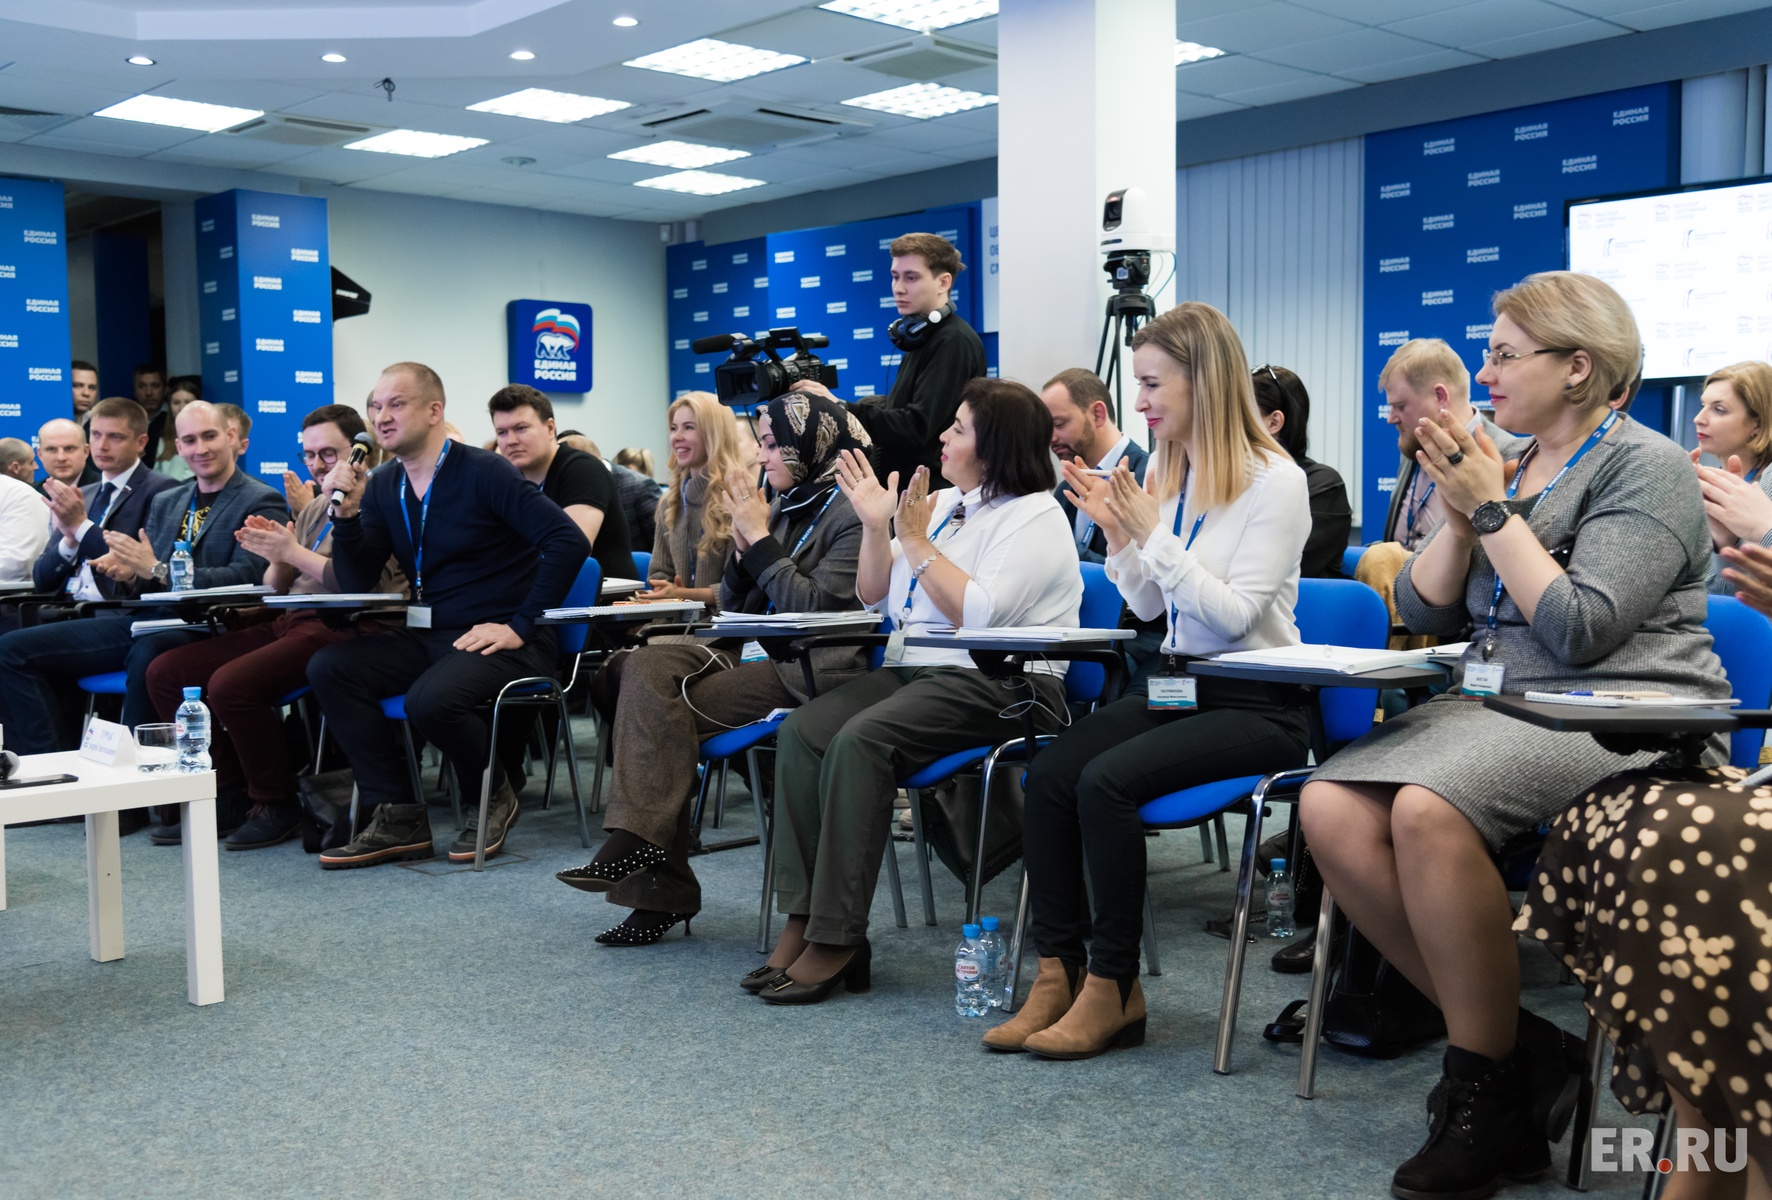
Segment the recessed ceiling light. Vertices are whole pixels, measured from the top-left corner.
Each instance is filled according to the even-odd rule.
[[[764,185],[765,181],[698,170],[687,170],[636,182],[636,186],[661,189],[702,196],[713,196]]]
[[[803,57],[708,38],[704,38],[624,62],[628,66],[720,82],[730,82],[806,62]]]
[[[672,140],[666,140],[607,155],[613,159],[680,169],[699,168],[749,157],[749,152]]]
[[[322,61],[334,64],[344,63],[348,60],[345,55],[334,52],[321,55]]]
[[[829,0],[819,6],[824,9],[919,32],[933,31],[995,15],[998,11],[998,0]]]
[[[155,65],[155,60],[143,55],[136,55],[128,58],[127,61],[130,65],[143,66],[143,67]]]
[[[535,54],[527,50],[518,50],[510,53],[508,58],[518,61],[530,61],[535,58]]]
[[[395,129],[344,145],[344,149],[403,155],[426,158],[439,158],[487,144],[487,140],[483,139],[403,129]]]
[[[617,27],[626,28],[636,27],[640,23],[637,18],[623,15],[613,19],[612,24]]]
[[[842,101],[843,104],[919,119],[927,119],[997,104],[999,97],[925,82],[911,84]]]
[[[1177,66],[1185,64],[1225,56],[1224,50],[1195,42],[1178,40],[1174,47],[1174,62]]]
[[[631,107],[629,103],[610,99],[538,88],[529,88],[468,106],[470,111],[487,112],[559,123],[572,123]]]
[[[196,130],[208,133],[226,129],[263,115],[263,111],[180,100],[155,94],[142,94],[95,112],[94,116]]]

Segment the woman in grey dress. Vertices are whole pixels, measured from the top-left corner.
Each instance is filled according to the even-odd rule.
[[[1519,1010],[1518,953],[1506,889],[1491,856],[1506,840],[1560,813],[1602,777],[1652,760],[1615,757],[1592,740],[1541,730],[1482,707],[1482,694],[1585,689],[1658,690],[1684,696],[1724,697],[1729,689],[1703,626],[1710,545],[1697,479],[1679,446],[1608,409],[1607,398],[1636,371],[1641,345],[1630,311],[1612,287],[1591,276],[1549,271],[1496,295],[1489,354],[1477,381],[1489,387],[1498,425],[1535,439],[1511,475],[1490,440],[1449,421],[1419,424],[1417,459],[1445,499],[1449,519],[1403,567],[1394,586],[1398,611],[1412,632],[1474,639],[1454,675],[1455,690],[1382,725],[1324,765],[1304,791],[1301,818],[1329,889],[1361,931],[1445,1013],[1449,1041],[1442,1078],[1429,1097],[1430,1134],[1423,1148],[1396,1171],[1391,1192],[1404,1198],[1489,1195],[1506,1179],[1534,1178],[1550,1167],[1547,1136],[1560,1136],[1574,1092],[1570,1040],[1548,1022]]]

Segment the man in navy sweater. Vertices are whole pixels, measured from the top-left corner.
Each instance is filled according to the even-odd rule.
[[[399,739],[380,709],[380,699],[405,694],[407,717],[453,762],[462,796],[478,796],[488,759],[489,722],[478,709],[517,678],[551,674],[557,662],[553,631],[535,624],[546,608],[561,605],[589,554],[589,545],[573,521],[499,456],[447,438],[444,387],[435,372],[420,363],[398,363],[384,370],[368,403],[369,423],[380,445],[396,460],[372,473],[342,461],[321,484],[324,490],[344,489],[333,530],[333,566],[344,592],[372,591],[391,553],[414,588],[406,627],[341,642],[320,651],[309,663],[308,679],[354,770],[362,808],[374,810],[368,826],[348,846],[321,854],[321,867],[333,869],[431,857],[434,851],[426,807],[413,795]],[[501,848],[518,811],[516,795],[496,761],[485,846],[488,857]],[[472,861],[476,848],[478,805],[471,805],[469,822],[448,851],[451,861]]]

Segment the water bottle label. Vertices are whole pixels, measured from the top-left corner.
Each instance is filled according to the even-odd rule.
[[[980,977],[981,973],[978,963],[972,959],[956,961],[955,972],[957,979],[968,983],[977,981]]]
[[[1290,889],[1277,889],[1269,891],[1268,901],[1270,905],[1288,905],[1292,903],[1293,897]]]

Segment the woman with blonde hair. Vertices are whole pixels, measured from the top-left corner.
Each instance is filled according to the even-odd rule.
[[[641,475],[652,478],[655,467],[654,457],[651,449],[640,447],[626,447],[617,451],[613,459],[613,463],[627,468]]]
[[[699,599],[711,609],[717,608],[720,581],[733,554],[732,516],[724,487],[714,485],[746,467],[735,416],[709,392],[689,392],[677,398],[668,409],[671,474],[669,484],[658,505],[648,590],[639,594],[642,599]]]
[[[1242,343],[1226,317],[1210,305],[1188,301],[1149,323],[1133,339],[1137,400],[1154,444],[1143,488],[1124,464],[1102,479],[1080,458],[1063,466],[1070,497],[1107,535],[1107,572],[1134,613],[1146,621],[1167,614],[1166,662],[1142,695],[1128,696],[1080,720],[1035,759],[1027,779],[1023,838],[1040,970],[1027,1001],[1015,1018],[984,1035],[990,1048],[1074,1060],[1142,1042],[1146,1009],[1137,976],[1145,890],[1145,838],[1138,807],[1166,792],[1235,776],[1294,768],[1305,763],[1309,732],[1298,689],[1186,675],[1183,663],[1205,655],[1298,644],[1294,614],[1302,551],[1311,525],[1306,474],[1267,431],[1258,413]]]
[[[1608,399],[1633,377],[1641,357],[1637,326],[1623,298],[1596,277],[1561,271],[1535,274],[1495,297],[1490,349],[1476,381],[1488,387],[1497,425],[1533,438],[1510,479],[1492,441],[1447,417],[1417,422],[1417,459],[1446,505],[1447,519],[1404,564],[1395,583],[1396,608],[1410,632],[1471,640],[1447,693],[1383,723],[1320,768],[1304,790],[1300,815],[1329,892],[1383,956],[1443,1011],[1448,1040],[1441,1079],[1429,1096],[1429,1138],[1393,1175],[1391,1194],[1406,1198],[1489,1195],[1505,1181],[1536,1178],[1552,1164],[1548,1144],[1566,1128],[1579,1088],[1582,1042],[1521,1008],[1514,914],[1493,854],[1511,839],[1561,813],[1603,778],[1655,759],[1655,755],[1617,756],[1592,739],[1539,729],[1484,707],[1484,695],[1621,689],[1720,699],[1730,692],[1704,626],[1709,545],[1698,482],[1678,445],[1609,409]]]
[[[1704,381],[1700,410],[1693,419],[1699,447],[1690,455],[1698,474],[1714,549],[1707,584],[1710,593],[1727,594],[1735,590],[1722,576],[1721,550],[1744,544],[1772,546],[1772,462],[1772,365],[1758,361],[1745,361],[1715,370]],[[1702,454],[1711,454],[1721,464],[1719,468],[1706,467],[1699,462]]]

